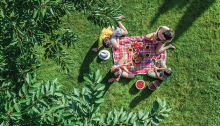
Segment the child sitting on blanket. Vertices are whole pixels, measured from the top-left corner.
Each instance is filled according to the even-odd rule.
[[[161,59],[155,60],[157,59],[153,59],[156,65],[155,67],[154,65],[154,69],[150,69],[147,74],[148,76],[160,79],[161,80],[168,80],[170,78],[171,74],[172,73],[171,68],[166,68],[166,66],[163,60]],[[159,73],[157,72],[159,69],[160,71]]]
[[[98,51],[100,47],[104,46],[106,48],[111,48],[112,46],[117,49],[119,48],[119,38],[116,39],[116,35],[117,36],[127,35],[128,34],[127,30],[123,25],[121,22],[118,22],[119,27],[116,28],[118,29],[113,29],[109,26],[107,29],[105,28],[101,31],[100,38],[99,36],[98,47],[96,48],[91,49],[96,52]],[[118,17],[117,18],[121,19],[125,17],[123,16],[120,16]]]
[[[159,44],[158,45],[155,51],[156,54],[160,54],[161,53],[167,49],[170,48],[174,48],[175,50],[175,46],[172,46],[170,43],[168,46],[164,47],[166,42],[171,42],[175,34],[174,31],[166,26],[159,26],[156,32],[148,34],[145,37],[145,39],[151,41],[157,41],[155,42]]]
[[[124,55],[119,61],[114,64],[114,66],[112,66],[111,71],[111,76],[113,77],[108,80],[109,83],[114,81],[115,82],[119,81],[120,77],[130,78],[134,78],[135,77],[134,74],[131,73],[126,67],[126,65],[129,65],[129,63],[127,63],[128,56],[126,55]]]

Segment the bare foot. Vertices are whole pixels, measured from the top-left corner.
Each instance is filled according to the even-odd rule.
[[[176,49],[176,47],[170,44],[169,43],[170,48],[172,48]]]
[[[121,15],[123,16],[116,17],[119,19],[125,18],[125,16]]]
[[[97,52],[98,51],[97,48],[92,48],[92,51]]]

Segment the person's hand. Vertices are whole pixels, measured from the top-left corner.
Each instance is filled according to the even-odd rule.
[[[92,51],[97,52],[98,51],[97,48],[92,48]]]
[[[157,71],[157,68],[154,64],[153,69],[154,67],[154,71]]]

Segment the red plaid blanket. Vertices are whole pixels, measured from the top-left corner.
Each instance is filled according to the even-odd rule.
[[[150,60],[153,58],[158,59],[160,56],[166,64],[166,51],[165,51],[162,53],[157,55],[156,53],[155,55],[155,51],[157,44],[153,44],[153,42],[149,42],[149,41],[144,39],[144,36],[129,36],[125,37],[120,37],[119,45],[120,45],[118,49],[113,48],[113,55],[114,63],[116,63],[119,59],[123,57],[123,55],[128,55],[128,62],[133,62],[132,59],[133,54],[137,53],[135,52],[129,52],[128,49],[131,48],[132,44],[137,41],[138,42],[143,42],[143,49],[142,49],[138,52],[144,56],[143,63],[137,64],[133,63],[133,66],[127,66],[127,69],[133,73],[134,74],[146,74],[150,68],[154,65],[152,61],[152,63],[149,63],[149,59]],[[148,45],[150,46],[150,49],[145,49],[145,46]],[[145,57],[145,54],[148,53],[150,54],[150,57]]]

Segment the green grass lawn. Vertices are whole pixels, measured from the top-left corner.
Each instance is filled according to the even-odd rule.
[[[106,85],[105,101],[101,106],[100,113],[107,113],[115,108],[118,110],[122,107],[127,111],[137,111],[141,109],[151,109],[153,101],[158,97],[167,101],[168,106],[173,108],[169,117],[162,121],[160,125],[188,125],[192,126],[199,125],[220,125],[220,71],[220,41],[220,1],[214,0],[141,0],[121,0],[122,5],[121,10],[126,18],[121,21],[128,30],[128,36],[141,36],[156,31],[158,26],[165,25],[173,29],[176,35],[171,44],[176,46],[176,50],[172,49],[167,50],[167,66],[172,68],[173,73],[170,79],[161,83],[161,87],[157,90],[151,91],[146,88],[140,91],[136,90],[134,83],[141,78],[147,84],[154,80],[146,75],[138,75],[133,79],[129,79],[121,78],[119,82],[109,84],[107,81],[110,77],[109,71],[113,64],[113,57],[106,61],[100,61],[96,53],[90,50],[97,46],[97,42],[100,32],[103,27],[98,26],[87,20],[87,17],[80,13],[76,12],[72,18],[63,17],[62,28],[69,28],[79,35],[78,43],[75,47],[65,48],[70,58],[74,60],[75,67],[70,69],[70,74],[65,74],[65,72],[60,72],[60,66],[56,64],[53,60],[45,60],[43,57],[44,51],[42,47],[37,47],[42,63],[41,67],[37,70],[38,78],[46,81],[51,78],[59,78],[59,84],[63,84],[63,90],[69,93],[73,92],[73,87],[81,89],[88,83],[83,80],[83,73],[90,73],[100,69],[103,77],[102,83]],[[111,52],[113,50],[107,49]]]

